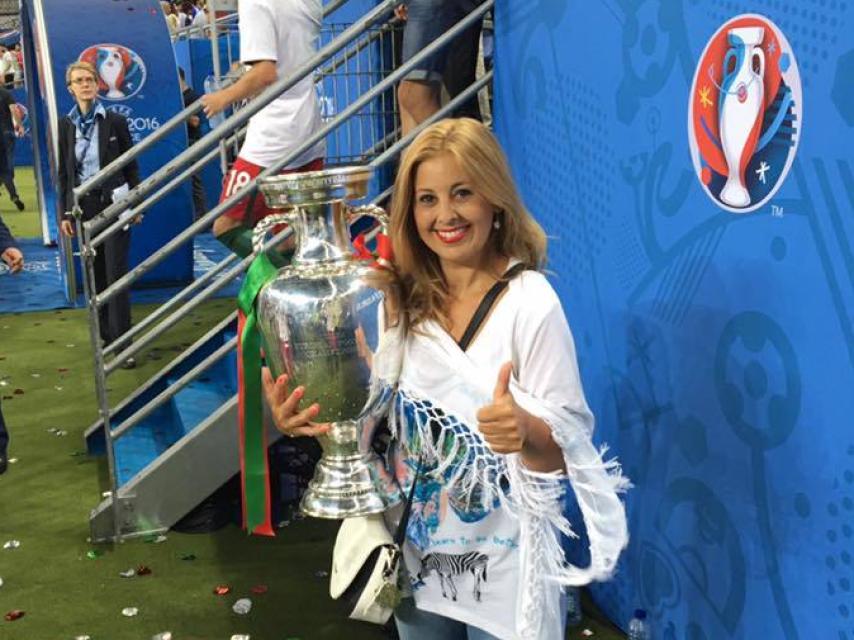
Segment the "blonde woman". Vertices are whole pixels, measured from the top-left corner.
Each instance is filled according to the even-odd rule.
[[[397,270],[402,281],[409,326],[399,387],[391,419],[395,437],[392,466],[402,486],[410,487],[420,467],[404,550],[405,578],[412,598],[405,598],[395,613],[401,639],[556,639],[564,637],[564,605],[561,585],[579,585],[609,577],[627,540],[625,512],[617,493],[629,486],[615,462],[605,462],[591,441],[593,418],[583,395],[572,336],[556,293],[540,271],[546,260],[546,236],[519,199],[503,152],[491,132],[475,120],[463,119],[440,121],[420,134],[405,154],[396,179],[391,210],[391,232]],[[277,426],[286,433],[312,433],[316,405],[299,412],[300,388],[288,398],[285,378],[274,382],[264,375]],[[575,491],[590,543],[590,565],[582,568],[565,563],[560,536],[572,534],[563,509],[568,491]],[[474,333],[469,328],[485,294],[502,281],[507,283]]]
[[[59,121],[59,198],[62,209],[60,228],[63,234],[70,237],[74,235],[75,229],[71,212],[74,206],[74,188],[86,182],[133,145],[127,120],[124,116],[106,109],[99,99],[99,76],[94,66],[88,62],[76,61],[67,66],[66,85],[75,101],[75,107]],[[127,273],[130,242],[130,229],[126,227],[109,237],[96,253],[94,265],[96,292],[99,293]],[[100,187],[90,192],[80,200],[83,221],[91,219],[140,182],[137,162],[133,160],[113,175]],[[124,290],[99,309],[100,336],[105,345],[117,340],[131,328],[130,293]],[[124,368],[135,368],[135,359],[129,358],[120,365]]]

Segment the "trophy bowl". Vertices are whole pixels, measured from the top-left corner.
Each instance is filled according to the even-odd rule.
[[[364,167],[352,167],[278,176],[258,182],[268,206],[279,212],[264,219],[256,228],[253,241],[257,251],[269,229],[284,222],[293,226],[297,246],[291,263],[260,291],[256,302],[259,329],[268,366],[275,377],[287,373],[289,389],[304,386],[303,408],[317,401],[321,410],[314,422],[331,424],[331,430],[318,438],[323,454],[301,502],[301,510],[308,516],[335,519],[379,513],[401,500],[399,489],[372,446],[375,431],[386,419],[398,378],[402,356],[404,327],[397,311],[398,287],[393,272],[357,258],[350,243],[349,220],[362,215],[376,217],[384,228],[388,219],[379,207],[352,207],[349,201],[365,196],[372,170]]]

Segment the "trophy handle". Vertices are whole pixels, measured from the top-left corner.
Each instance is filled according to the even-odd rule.
[[[270,215],[259,221],[253,230],[252,239],[253,254],[256,255],[262,251],[266,235],[269,230],[277,225],[286,224],[291,224],[295,217],[297,209],[295,208],[288,212]]]
[[[387,212],[382,208],[376,205],[370,204],[356,207],[348,207],[348,223],[352,223],[361,216],[366,216],[371,217],[378,221],[380,225],[382,234],[387,235],[390,221]]]

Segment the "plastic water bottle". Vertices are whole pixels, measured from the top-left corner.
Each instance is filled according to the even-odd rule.
[[[580,587],[569,587],[566,592],[567,604],[567,617],[566,622],[568,627],[573,627],[581,624],[583,615],[582,613]]]
[[[635,609],[634,616],[629,622],[628,629],[628,640],[651,640],[651,633],[649,624],[647,620],[647,614],[645,610],[641,609]]]
[[[222,85],[215,76],[209,74],[204,81],[204,90],[206,94],[212,93],[221,89]],[[226,118],[225,110],[213,116],[208,119],[209,124],[212,129],[220,125]]]

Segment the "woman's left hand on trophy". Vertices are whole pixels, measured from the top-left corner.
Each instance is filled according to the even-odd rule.
[[[316,423],[311,420],[320,413],[320,407],[317,402],[304,409],[300,410],[299,404],[305,393],[304,387],[300,386],[288,393],[288,376],[283,374],[278,379],[274,380],[268,367],[263,367],[262,372],[262,381],[266,398],[271,410],[275,426],[282,433],[290,437],[308,436],[315,437],[328,432],[331,427],[328,423]]]

